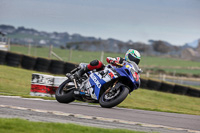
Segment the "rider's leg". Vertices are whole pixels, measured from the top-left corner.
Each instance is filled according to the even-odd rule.
[[[91,63],[86,66],[82,68],[75,73],[76,78],[79,78],[84,74],[95,69],[98,70],[100,70],[104,68],[104,66],[102,62],[98,60],[94,60],[90,62]]]

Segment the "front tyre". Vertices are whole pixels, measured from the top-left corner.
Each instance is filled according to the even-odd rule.
[[[75,99],[73,96],[74,91],[73,90],[74,86],[67,86],[66,83],[67,85],[70,81],[71,80],[67,80],[63,82],[56,91],[56,92],[55,96],[57,101],[61,103],[69,103],[74,101]]]
[[[102,107],[107,108],[111,108],[119,104],[126,98],[129,93],[129,89],[125,86],[120,86],[120,87],[116,93],[117,94],[113,94],[113,96],[109,95],[109,91],[106,95],[105,92],[102,94],[99,100],[99,102],[101,106]]]

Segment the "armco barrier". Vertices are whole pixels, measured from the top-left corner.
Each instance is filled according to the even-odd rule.
[[[35,96],[42,96],[55,97],[55,92],[56,90],[62,82],[63,82],[68,78],[64,77],[61,77],[49,75],[41,74],[37,73],[33,73],[32,76],[31,86],[30,95]]]
[[[0,50],[0,64],[5,64],[7,52],[5,51]]]

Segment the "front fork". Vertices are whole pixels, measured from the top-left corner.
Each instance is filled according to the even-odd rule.
[[[116,80],[111,88],[111,85],[105,92],[106,95],[112,88],[114,88],[118,81],[119,80]]]
[[[74,84],[76,89],[78,89],[77,83],[75,79],[73,79]]]

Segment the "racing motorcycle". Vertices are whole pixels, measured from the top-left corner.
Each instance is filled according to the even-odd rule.
[[[105,66],[104,70],[98,71],[91,71],[87,73],[86,73],[78,79],[75,78],[72,80],[69,78],[62,83],[56,91],[56,100],[61,103],[69,103],[74,101],[75,100],[83,101],[86,102],[99,103],[101,107],[107,108],[111,108],[121,103],[127,96],[127,95],[140,86],[140,77],[139,73],[143,71],[138,67],[137,63],[131,62],[126,62],[122,65],[118,64],[115,66],[110,65],[110,64]],[[66,75],[68,76],[66,77],[72,76],[79,70],[88,64],[82,63],[80,63],[79,66]]]

